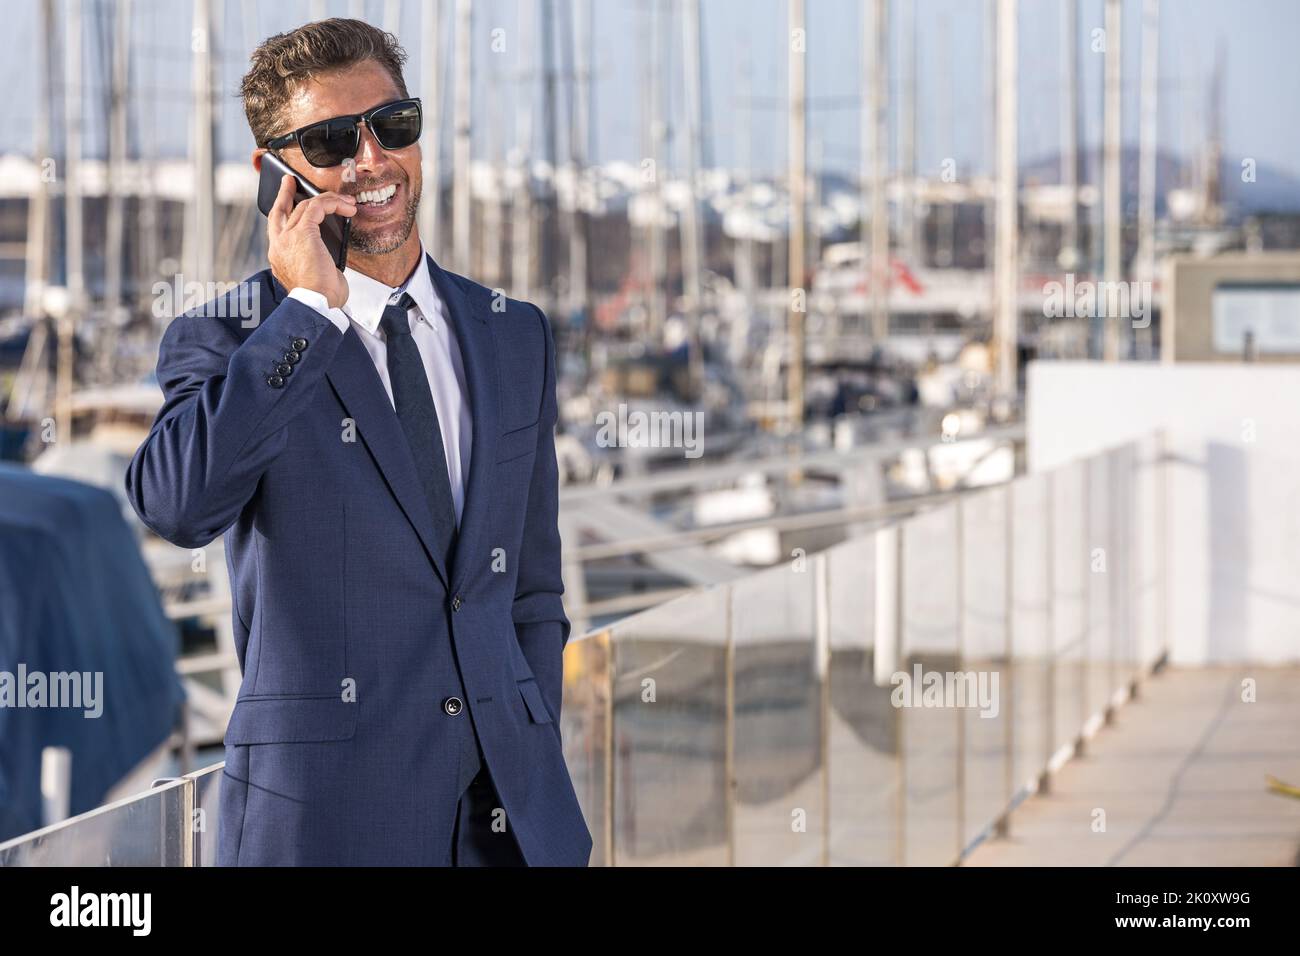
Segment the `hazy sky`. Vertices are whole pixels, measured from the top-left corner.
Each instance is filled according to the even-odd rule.
[[[1225,157],[1246,157],[1300,177],[1300,59],[1293,49],[1300,34],[1300,3],[1295,0],[1163,0],[1160,48],[1160,148],[1181,155],[1204,139],[1209,83],[1217,49],[1223,53]],[[786,157],[787,5],[783,0],[702,0],[709,151],[717,164],[738,165],[747,153],[742,139],[748,128],[750,166],[765,173],[781,168]],[[985,23],[989,0],[892,0],[892,59],[899,66],[906,17],[917,17],[918,165],[936,171],[945,157],[954,157],[962,174],[986,168]],[[807,0],[810,158],[829,168],[853,172],[859,166],[858,92],[860,88],[863,7],[861,0]],[[643,154],[645,72],[650,33],[649,0],[594,0],[594,157],[637,161]],[[141,145],[164,155],[184,154],[189,112],[191,3],[180,0],[134,0],[133,80],[139,99],[132,121]],[[535,75],[539,0],[475,0],[476,155],[513,144],[516,132],[516,98],[523,90],[540,104],[541,85]],[[1020,146],[1025,160],[1053,153],[1059,142],[1061,4],[1052,0],[1022,0],[1020,20]],[[253,145],[234,93],[254,43],[309,18],[309,2],[257,3],[252,0],[211,0],[220,14],[216,40],[220,61],[222,158],[245,157]],[[38,0],[3,0],[8,24],[0,43],[6,94],[0,101],[0,152],[31,152],[36,89]],[[102,41],[92,37],[111,23],[112,0],[85,0],[86,151],[102,153],[106,109]],[[1103,0],[1079,0],[1080,83],[1086,144],[1100,141],[1102,55],[1091,51],[1091,31],[1103,25]],[[1123,50],[1125,139],[1137,140],[1141,0],[1124,0]],[[398,33],[410,55],[406,76],[412,93],[421,93],[420,3],[402,3]],[[665,68],[673,129],[682,129],[681,30],[677,17],[670,22]],[[334,16],[363,6],[367,20],[382,24],[385,3],[333,0],[324,6]],[[454,0],[442,0],[444,51],[448,51]],[[504,52],[491,52],[492,31],[505,42]],[[63,24],[68,0],[56,4],[56,23]],[[519,10],[526,8],[533,27],[522,29]],[[894,69],[892,97],[897,101],[899,71]],[[553,0],[572,9],[586,0]],[[534,113],[534,137],[540,137],[540,113]]]

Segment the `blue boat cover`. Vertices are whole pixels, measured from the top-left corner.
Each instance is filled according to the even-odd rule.
[[[110,491],[67,479],[37,474],[20,466],[0,462],[0,841],[41,827],[40,769],[42,748],[56,744],[72,751],[70,810],[74,815],[97,807],[110,788],[167,738],[177,723],[184,692],[174,666],[178,645],[177,629],[165,617],[156,588],[117,499]],[[47,690],[42,707],[37,691],[43,684]],[[81,694],[65,693],[80,681]],[[80,673],[78,680],[58,677]]]

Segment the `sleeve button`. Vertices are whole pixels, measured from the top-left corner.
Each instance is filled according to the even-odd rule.
[[[268,386],[275,388],[279,388],[283,386],[284,380],[279,374],[272,374],[266,379]]]
[[[302,352],[308,345],[308,341],[304,338],[299,337],[292,340],[291,346],[293,351]]]
[[[278,376],[289,376],[293,370],[293,365],[286,363],[281,363],[276,366],[275,371]]]

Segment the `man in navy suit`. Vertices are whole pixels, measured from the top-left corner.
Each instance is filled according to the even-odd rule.
[[[357,20],[334,19],[273,37],[256,50],[241,89],[260,164],[268,148],[324,193],[293,206],[294,180],[286,176],[268,220],[268,268],[226,296],[173,319],[162,339],[157,369],[166,402],[125,475],[130,501],[146,525],[179,547],[201,548],[225,532],[242,687],[226,731],[218,857],[221,865],[588,865],[592,842],[561,751],[562,653],[571,629],[561,604],[554,342],[542,310],[443,270],[425,251],[414,226],[421,189],[420,107],[406,92],[396,39]],[[338,271],[321,237],[321,222],[332,213],[352,222],[347,269]]]

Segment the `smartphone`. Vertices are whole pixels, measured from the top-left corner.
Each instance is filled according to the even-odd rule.
[[[323,192],[291,169],[275,154],[268,151],[262,155],[258,192],[258,207],[263,215],[269,215],[280,189],[283,174],[293,175],[298,185],[294,199],[294,205]],[[321,236],[339,271],[345,269],[351,226],[351,219],[335,214],[325,216],[320,227]]]

